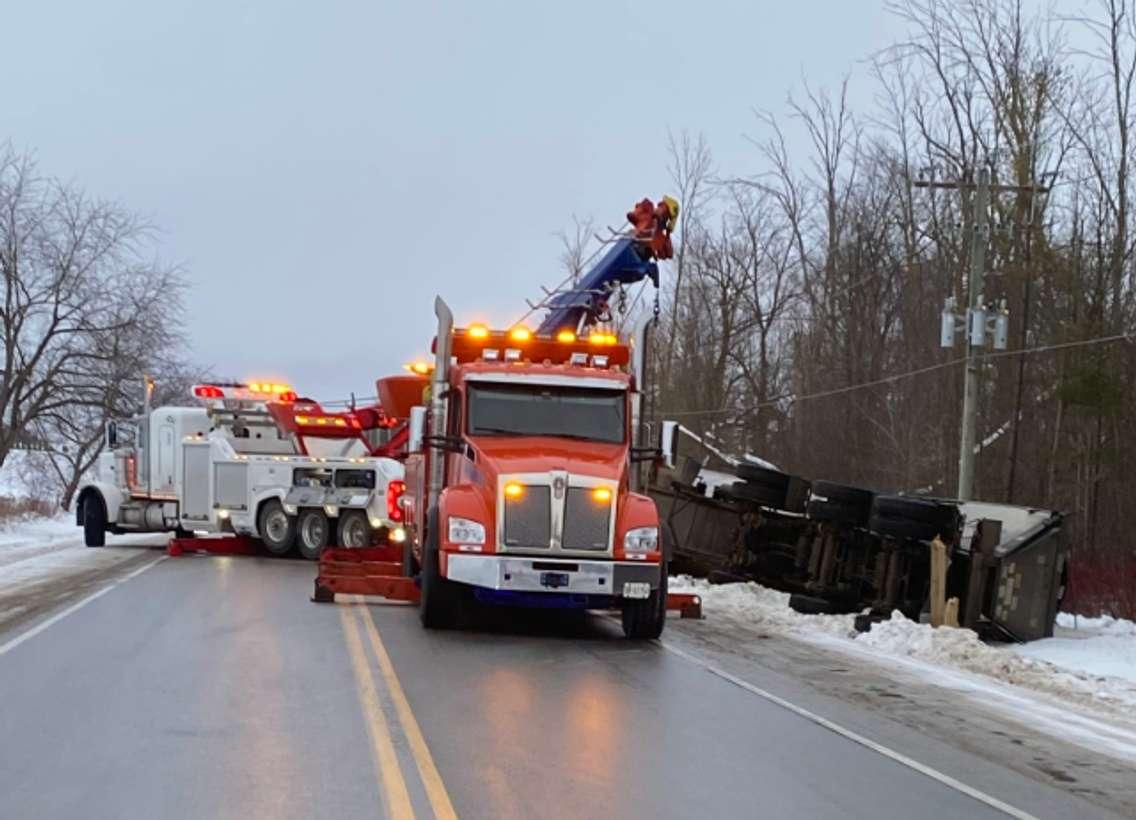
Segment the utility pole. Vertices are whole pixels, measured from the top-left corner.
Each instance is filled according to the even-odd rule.
[[[981,316],[982,325],[979,329],[978,345],[975,344],[975,325],[982,307],[984,278],[985,256],[989,233],[988,215],[990,187],[990,173],[988,168],[984,167],[979,170],[973,206],[973,231],[971,251],[971,265],[968,286],[968,314],[967,355],[960,443],[958,489],[957,493],[959,500],[969,500],[973,495],[978,394],[979,351],[985,335],[985,315]]]
[[[962,326],[965,330],[967,351],[960,438],[958,483],[957,496],[959,500],[970,500],[973,495],[977,433],[977,417],[981,355],[988,333],[992,334],[993,348],[1005,350],[1008,334],[1008,313],[1004,299],[990,317],[983,293],[985,270],[985,256],[990,234],[989,213],[990,196],[992,192],[1017,191],[1045,192],[1049,189],[1036,185],[1025,186],[992,184],[990,169],[984,166],[978,170],[976,181],[941,182],[932,180],[917,180],[912,185],[921,188],[953,189],[961,192],[973,192],[971,251],[968,281],[968,307]],[[954,311],[954,298],[948,297],[943,313],[941,346],[951,347],[960,322]]]

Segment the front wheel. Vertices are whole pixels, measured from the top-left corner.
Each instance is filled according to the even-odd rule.
[[[462,588],[440,575],[439,557],[438,518],[436,510],[431,510],[428,516],[426,538],[423,548],[423,562],[421,572],[420,607],[420,620],[426,629],[450,629],[458,624]]]
[[[645,599],[631,600],[625,599],[622,604],[622,625],[625,637],[634,640],[647,640],[656,639],[661,636],[666,620],[666,605],[668,578],[667,562],[663,561],[660,565],[660,580],[658,588]]]
[[[83,502],[83,521],[85,546],[90,547],[103,547],[105,543],[107,520],[105,508],[100,498],[92,495]]]
[[[297,533],[296,540],[301,555],[308,560],[318,560],[323,550],[328,544],[330,540],[330,523],[326,515],[321,510],[309,509],[301,512],[297,520]]]

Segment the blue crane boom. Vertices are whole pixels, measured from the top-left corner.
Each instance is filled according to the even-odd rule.
[[[659,270],[656,260],[670,258],[672,254],[670,235],[678,215],[679,205],[673,198],[665,197],[656,204],[647,199],[642,200],[626,217],[633,227],[633,233],[617,238],[599,260],[572,289],[553,295],[548,304],[548,312],[536,331],[540,335],[554,335],[563,330],[577,332],[600,321],[607,313],[609,296],[619,287],[650,279],[657,289],[659,285]]]

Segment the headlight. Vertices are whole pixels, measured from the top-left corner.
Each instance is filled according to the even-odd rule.
[[[629,530],[625,536],[624,548],[626,552],[633,552],[638,553],[656,551],[658,542],[658,527],[643,527]]]
[[[483,524],[460,517],[450,516],[448,520],[448,541],[452,543],[471,544],[485,544],[485,528]]]

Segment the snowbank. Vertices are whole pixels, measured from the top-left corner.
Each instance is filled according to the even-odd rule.
[[[1081,671],[1097,676],[1121,678],[1136,684],[1136,622],[1109,617],[1087,618],[1066,613],[1059,613],[1054,637],[1012,647],[1013,651],[1023,657],[1041,660],[1065,669]]]
[[[1062,614],[1058,619],[1059,637],[1014,647],[984,644],[972,630],[943,628],[912,622],[897,611],[890,620],[875,624],[868,633],[856,633],[852,615],[804,615],[788,608],[789,595],[751,583],[714,585],[684,576],[671,580],[671,590],[695,592],[701,595],[706,613],[812,640],[836,641],[848,648],[882,657],[913,659],[933,667],[964,672],[1054,697],[1066,703],[1076,703],[1098,713],[1136,715],[1136,623],[1108,618],[1078,619]]]

